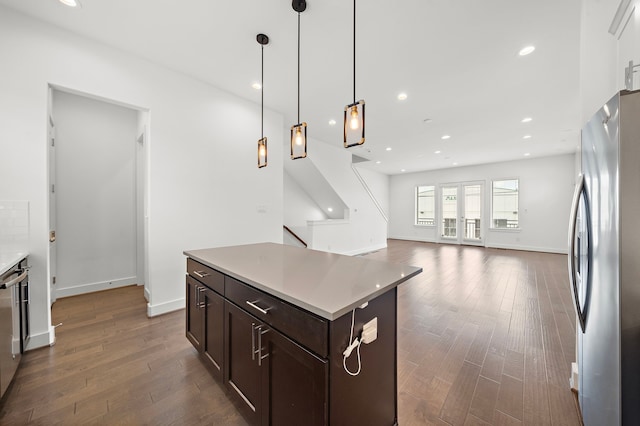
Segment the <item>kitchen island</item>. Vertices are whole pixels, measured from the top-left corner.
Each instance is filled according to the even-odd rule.
[[[187,258],[186,296],[187,300],[186,336],[202,356],[214,376],[225,385],[251,424],[274,425],[350,425],[359,424],[391,426],[397,423],[397,286],[423,270],[418,268],[270,243],[185,251]],[[347,358],[344,354],[348,347],[352,348]]]

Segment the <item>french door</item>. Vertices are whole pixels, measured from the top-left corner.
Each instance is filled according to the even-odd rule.
[[[470,183],[460,183],[441,185],[440,190],[440,217],[439,232],[441,241],[458,244],[468,244],[483,245],[484,213],[484,186],[482,182],[472,182]]]

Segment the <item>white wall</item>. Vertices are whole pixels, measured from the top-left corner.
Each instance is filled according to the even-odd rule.
[[[485,211],[484,244],[488,247],[492,247],[566,253],[567,226],[574,185],[574,154],[456,168],[390,176],[390,211],[389,234],[390,238],[435,242],[439,241],[438,227],[415,226],[415,187],[419,185],[439,185],[444,183],[484,181]],[[488,229],[491,187],[491,181],[504,178],[519,178],[519,193],[520,231]],[[440,223],[437,215],[436,223]]]
[[[56,298],[74,295],[137,283],[136,164],[136,139],[138,112],[132,109],[54,90],[52,107],[56,128],[56,231],[57,253]]]
[[[314,248],[327,251],[346,254],[357,254],[386,247],[387,231],[387,224],[383,217],[351,168],[351,153],[343,148],[338,148],[316,140],[310,139],[308,143],[308,157],[323,175],[349,209],[349,220],[340,222],[334,221],[335,229],[329,231],[328,224],[317,223],[312,225],[317,229],[312,229]],[[383,182],[384,178],[379,177],[379,182]]]
[[[30,203],[30,240],[32,328],[31,348],[53,343],[54,331],[50,324],[48,273],[47,120],[48,83],[149,111],[148,260],[149,316],[184,307],[184,262],[183,250],[262,241],[282,242],[282,157],[283,123],[281,115],[265,110],[265,134],[269,137],[270,165],[259,170],[255,163],[257,144],[260,134],[260,104],[244,100],[191,78],[106,46],[56,28],[0,7],[0,56],[2,60],[0,84],[0,145],[3,158],[16,158],[22,161],[5,162],[0,181],[0,199],[27,199]]]

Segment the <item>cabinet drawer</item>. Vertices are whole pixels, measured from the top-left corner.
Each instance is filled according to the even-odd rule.
[[[224,275],[221,273],[192,259],[187,258],[187,273],[191,276],[211,289],[224,296]]]
[[[328,358],[328,325],[327,321],[267,294],[225,275],[225,297],[240,307],[281,332],[290,338],[324,358]]]

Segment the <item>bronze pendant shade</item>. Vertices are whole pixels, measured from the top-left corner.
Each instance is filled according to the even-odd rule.
[[[298,124],[293,125],[291,128],[291,139],[290,143],[291,149],[291,159],[295,160],[296,159],[305,158],[307,155],[307,124],[300,121],[300,13],[306,9],[306,1],[302,0],[293,0],[292,5],[293,9],[298,13],[298,80],[298,96],[297,100]]]
[[[269,38],[264,34],[258,34],[256,38],[258,43],[261,45],[261,139],[258,140],[257,152],[258,156],[258,168],[262,168],[267,166],[267,139],[264,135],[264,46],[269,43]]]
[[[349,148],[355,146],[362,145],[365,141],[365,104],[364,100],[356,101],[356,0],[353,0],[353,102],[345,107],[344,112],[344,147]]]

